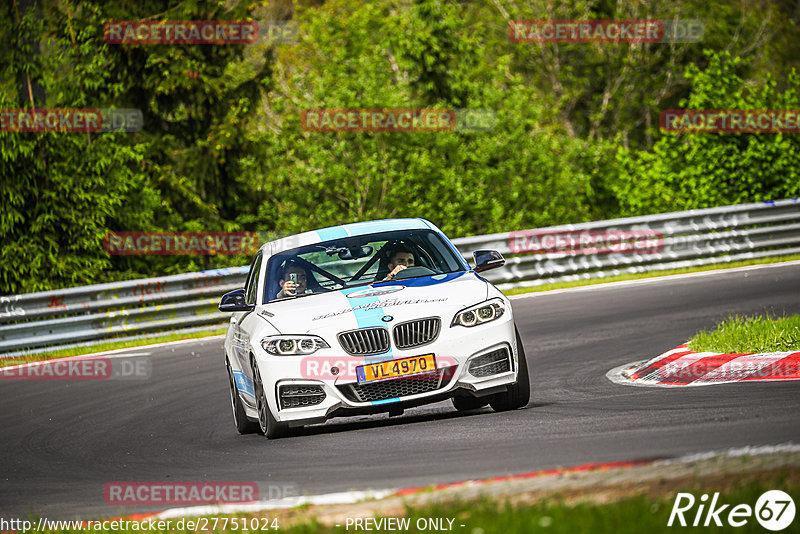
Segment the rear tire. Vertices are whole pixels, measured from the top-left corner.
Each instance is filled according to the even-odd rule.
[[[279,423],[274,417],[269,407],[260,374],[258,366],[254,358],[251,358],[255,395],[259,418],[259,427],[264,436],[270,439],[274,439],[282,437],[288,434],[288,425],[284,423]]]
[[[484,407],[489,404],[489,398],[480,398],[469,396],[456,396],[451,399],[453,405],[458,412],[476,410]]]
[[[231,404],[235,426],[240,434],[247,434],[259,432],[259,425],[247,418],[245,410],[241,400],[239,394],[228,358],[226,356],[226,367],[229,379]]]
[[[515,331],[518,354],[518,377],[516,383],[509,386],[506,392],[494,395],[489,402],[492,408],[497,412],[513,410],[521,408],[527,405],[530,399],[530,382],[527,363],[523,345],[518,331],[515,326]]]

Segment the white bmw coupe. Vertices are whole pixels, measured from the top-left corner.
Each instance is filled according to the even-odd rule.
[[[525,407],[530,397],[529,375],[522,343],[514,323],[510,301],[478,272],[504,265],[504,259],[497,251],[475,251],[475,269],[471,268],[448,238],[433,224],[423,219],[399,219],[356,223],[303,233],[264,244],[253,260],[245,287],[223,295],[218,309],[232,314],[224,345],[234,422],[240,433],[260,432],[270,438],[283,436],[293,427],[323,422],[332,417],[386,412],[399,415],[406,408],[450,399],[457,410],[471,410],[490,405],[497,412]]]

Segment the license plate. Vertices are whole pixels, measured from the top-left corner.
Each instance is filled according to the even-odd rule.
[[[357,379],[359,383],[381,380],[436,371],[436,366],[434,354],[423,355],[360,366],[356,368]]]

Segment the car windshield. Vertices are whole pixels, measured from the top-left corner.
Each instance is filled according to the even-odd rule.
[[[268,262],[264,302],[287,298],[293,298],[386,281],[392,267],[401,264],[407,268],[394,275],[391,280],[399,280],[466,270],[464,263],[451,248],[437,233],[430,230],[403,230],[336,239],[283,252],[272,256]],[[280,294],[284,282],[289,280],[297,282],[299,289],[294,296]]]

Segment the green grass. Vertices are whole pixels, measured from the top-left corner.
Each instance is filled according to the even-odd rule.
[[[0,359],[0,367],[73,356],[89,354],[111,350],[134,347],[145,346],[158,343],[188,339],[192,339],[225,334],[226,329],[212,329],[189,333],[171,334],[151,338],[122,341],[115,341],[111,339],[107,342],[95,345],[50,351],[42,353]]]
[[[746,266],[786,262],[800,260],[800,255],[789,255],[787,256],[738,261],[729,263],[658,271],[630,274],[624,274],[600,278],[567,282],[561,282],[526,288],[518,288],[502,291],[508,296],[527,293],[598,284],[620,281],[634,280],[680,274],[733,268]]]
[[[800,315],[778,318],[767,316],[748,317],[733,315],[719,323],[713,330],[698,332],[688,343],[690,350],[726,353],[750,353],[800,351]]]
[[[767,532],[752,516],[744,527],[735,529],[725,524],[726,513],[721,514],[723,528],[715,527],[685,528],[674,522],[671,528],[667,524],[677,492],[669,497],[652,499],[642,495],[603,505],[581,503],[571,506],[560,502],[546,501],[538,504],[518,506],[484,499],[475,503],[435,507],[408,511],[413,526],[418,518],[434,517],[454,518],[453,531],[474,534],[524,534],[537,532],[573,534],[577,533],[600,534],[633,534],[682,531],[693,532]],[[720,503],[745,504],[754,507],[759,496],[766,491],[777,487],[795,496],[800,484],[791,487],[759,485],[741,488],[733,492],[724,492],[720,497]],[[346,529],[309,529],[301,532],[312,534],[327,532],[345,533]],[[697,487],[686,489],[698,499],[705,491]],[[691,523],[697,510],[696,504],[684,517]],[[411,527],[407,532],[426,532]],[[791,527],[783,532],[792,532]]]
[[[528,534],[534,532],[559,533],[634,534],[660,532],[709,532],[766,533],[754,516],[748,517],[746,525],[734,529],[726,523],[727,514],[734,505],[745,504],[753,508],[761,494],[768,490],[779,489],[793,496],[800,494],[800,481],[796,470],[791,468],[745,476],[729,474],[715,481],[682,483],[653,490],[649,494],[644,490],[614,498],[614,489],[603,488],[598,499],[611,499],[601,505],[587,500],[581,495],[592,495],[592,488],[583,489],[577,497],[573,494],[570,502],[558,495],[540,500],[526,502],[524,497],[513,505],[506,499],[481,498],[476,500],[406,508],[405,512],[388,517],[408,518],[409,528],[393,531],[413,533],[438,531],[423,527],[422,521],[433,519],[442,521],[444,526],[449,527],[448,519],[452,519],[452,530],[437,530],[459,534]],[[318,523],[313,510],[287,516],[285,512],[233,515],[240,521],[246,518],[250,522],[254,517],[269,518],[270,524],[277,514],[278,531],[290,534],[316,534],[364,532],[389,532],[389,529],[357,530],[351,522],[348,529],[345,518],[338,519],[339,527]],[[683,515],[689,525],[694,519],[702,493],[713,495],[716,490],[720,492],[716,506],[729,505],[720,516],[723,527],[712,526],[695,528],[678,526],[677,522],[668,528],[667,523],[678,492],[691,492],[697,500],[694,507]],[[783,533],[798,532],[798,518]],[[90,530],[60,530],[51,532],[86,533]],[[222,532],[242,532],[228,528],[207,531]],[[123,529],[118,532],[143,532],[136,529]],[[163,529],[146,532],[169,532]],[[364,517],[360,512],[353,517]],[[185,529],[178,532],[194,532]]]

